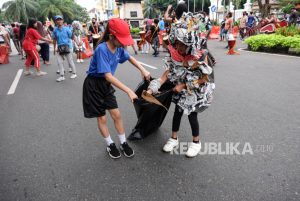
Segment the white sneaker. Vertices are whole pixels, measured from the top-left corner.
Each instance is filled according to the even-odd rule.
[[[60,82],[65,80],[65,77],[63,76],[61,76],[57,79],[55,80],[58,82]]]
[[[80,59],[77,59],[77,63],[80,63],[81,62]]]
[[[85,61],[82,59],[79,61],[82,63]]]
[[[30,71],[25,71],[24,74],[26,76],[31,75],[33,73]]]
[[[164,145],[163,150],[165,152],[170,152],[176,147],[177,147],[179,143],[178,138],[177,139],[169,138],[166,144]]]
[[[35,74],[38,76],[42,76],[47,74],[47,72],[40,71]]]
[[[197,156],[201,149],[201,142],[197,143],[192,142],[189,146],[187,151],[186,153],[186,157],[190,157],[191,158]]]
[[[145,54],[148,54],[150,52],[146,51]]]
[[[76,74],[72,74],[70,77],[72,79],[74,79],[78,76]]]

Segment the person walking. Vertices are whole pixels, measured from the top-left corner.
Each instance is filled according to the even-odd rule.
[[[12,23],[11,26],[12,26],[13,38],[13,42],[17,51],[18,51],[18,54],[21,55],[21,48],[19,38],[19,34],[20,30],[19,25],[16,21],[16,23]]]
[[[25,64],[26,68],[25,73],[25,75],[28,75],[33,74],[29,71],[32,61],[34,61],[34,65],[37,71],[37,75],[40,76],[46,75],[47,73],[40,70],[40,59],[39,54],[37,48],[40,49],[40,46],[38,46],[38,40],[45,41],[50,43],[53,41],[52,40],[45,38],[40,35],[36,29],[37,29],[37,20],[33,19],[29,19],[26,34],[24,38],[23,44],[23,48],[26,54],[27,58]]]
[[[83,52],[85,48],[82,38],[83,40],[83,34],[82,27],[79,21],[74,21],[72,24],[73,29],[74,43],[74,49],[77,55],[77,63],[83,63],[84,61],[82,57],[82,52]]]
[[[45,64],[49,65],[50,63],[49,64],[50,57],[49,53],[50,47],[48,42],[43,41],[39,40],[38,42],[41,48],[40,51],[41,56]],[[38,21],[37,24],[37,30],[41,36],[50,40],[51,38],[49,33],[45,28],[42,23],[43,22]]]
[[[241,40],[243,40],[245,36],[245,34],[247,30],[246,31],[248,18],[247,16],[247,12],[245,10],[243,13],[243,16],[240,18],[239,23],[240,21],[239,26],[239,31]]]
[[[23,59],[24,61],[26,54],[25,56],[25,52],[23,46],[23,42],[25,37],[27,26],[25,24],[21,24],[20,27],[19,36],[19,40],[21,48],[22,61]]]
[[[100,33],[100,29],[98,24],[96,18],[92,18],[92,23],[89,28],[89,34],[92,36],[93,50],[95,50],[97,46],[101,36]]]
[[[163,43],[163,35],[165,32],[165,24],[163,19],[161,17],[160,20],[158,24],[160,32],[159,30],[159,47],[160,49],[160,45],[161,47]]]
[[[252,11],[251,13],[250,11],[250,15],[248,15],[247,20],[247,27],[250,28],[254,27],[255,26],[255,22],[256,22],[255,18]]]
[[[159,55],[158,49],[159,45],[159,39],[158,34],[160,30],[158,24],[159,20],[158,19],[154,19],[154,21],[153,26],[152,24],[150,31],[151,29],[151,35],[152,39],[151,44],[152,42],[152,47],[154,51],[153,56],[156,57]]]
[[[52,37],[54,41],[54,56],[56,53],[56,43],[57,45],[57,53],[58,51],[57,59],[59,68],[60,76],[56,81],[59,82],[66,80],[64,75],[65,73],[63,62],[66,59],[71,70],[72,75],[70,77],[71,79],[75,79],[77,77],[75,64],[74,63],[71,48],[72,50],[72,41],[71,43],[72,37],[72,33],[69,27],[63,26],[63,17],[59,15],[58,15],[56,16],[55,17],[55,21],[57,25],[52,34]]]
[[[297,23],[297,19],[298,17],[296,8],[292,8],[291,11],[291,13],[289,17],[289,26],[294,25],[294,27]]]
[[[128,60],[132,64],[141,72],[142,76],[149,80],[150,78],[150,73],[146,70],[131,56],[128,53],[124,48],[134,43],[133,39],[131,37],[129,28],[126,22],[118,18],[111,18],[108,22],[105,32],[91,60],[83,86],[83,104],[84,116],[87,118],[97,118],[99,131],[108,145],[106,149],[110,157],[115,159],[121,157],[120,152],[111,137],[107,124],[106,110],[108,110],[114,122],[115,127],[117,131],[120,142],[120,149],[126,157],[134,157],[134,152],[133,150],[126,141],[125,131],[122,118],[118,106],[116,98],[114,94],[115,90],[112,86],[113,85],[128,94],[131,101],[137,99],[137,95],[129,88],[117,79],[114,75],[119,63],[123,63]]]

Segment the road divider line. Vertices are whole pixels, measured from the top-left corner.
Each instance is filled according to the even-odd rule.
[[[152,69],[153,69],[157,70],[158,68],[144,63],[142,62],[138,62],[141,64]]]
[[[11,86],[7,94],[7,95],[11,95],[14,94],[19,81],[21,76],[23,72],[23,69],[19,69]]]

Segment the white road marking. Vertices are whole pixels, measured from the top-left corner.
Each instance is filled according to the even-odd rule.
[[[300,57],[299,56],[287,55],[277,54],[273,53],[259,52],[258,52],[247,50],[243,48],[239,48],[238,51],[250,52],[251,53],[262,54],[275,56],[286,57],[296,58],[300,59]]]
[[[143,63],[142,62],[138,62],[141,64],[152,69],[156,69],[155,70],[159,68]]]
[[[23,72],[23,69],[19,69],[11,86],[7,94],[7,95],[11,95],[14,94],[20,78]]]

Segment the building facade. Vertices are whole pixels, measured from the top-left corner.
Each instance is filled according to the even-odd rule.
[[[141,0],[119,0],[115,2],[118,8],[117,8],[119,15],[120,18],[123,19],[127,19],[132,27],[138,27],[142,26],[144,18],[143,14],[142,3],[141,5]]]

